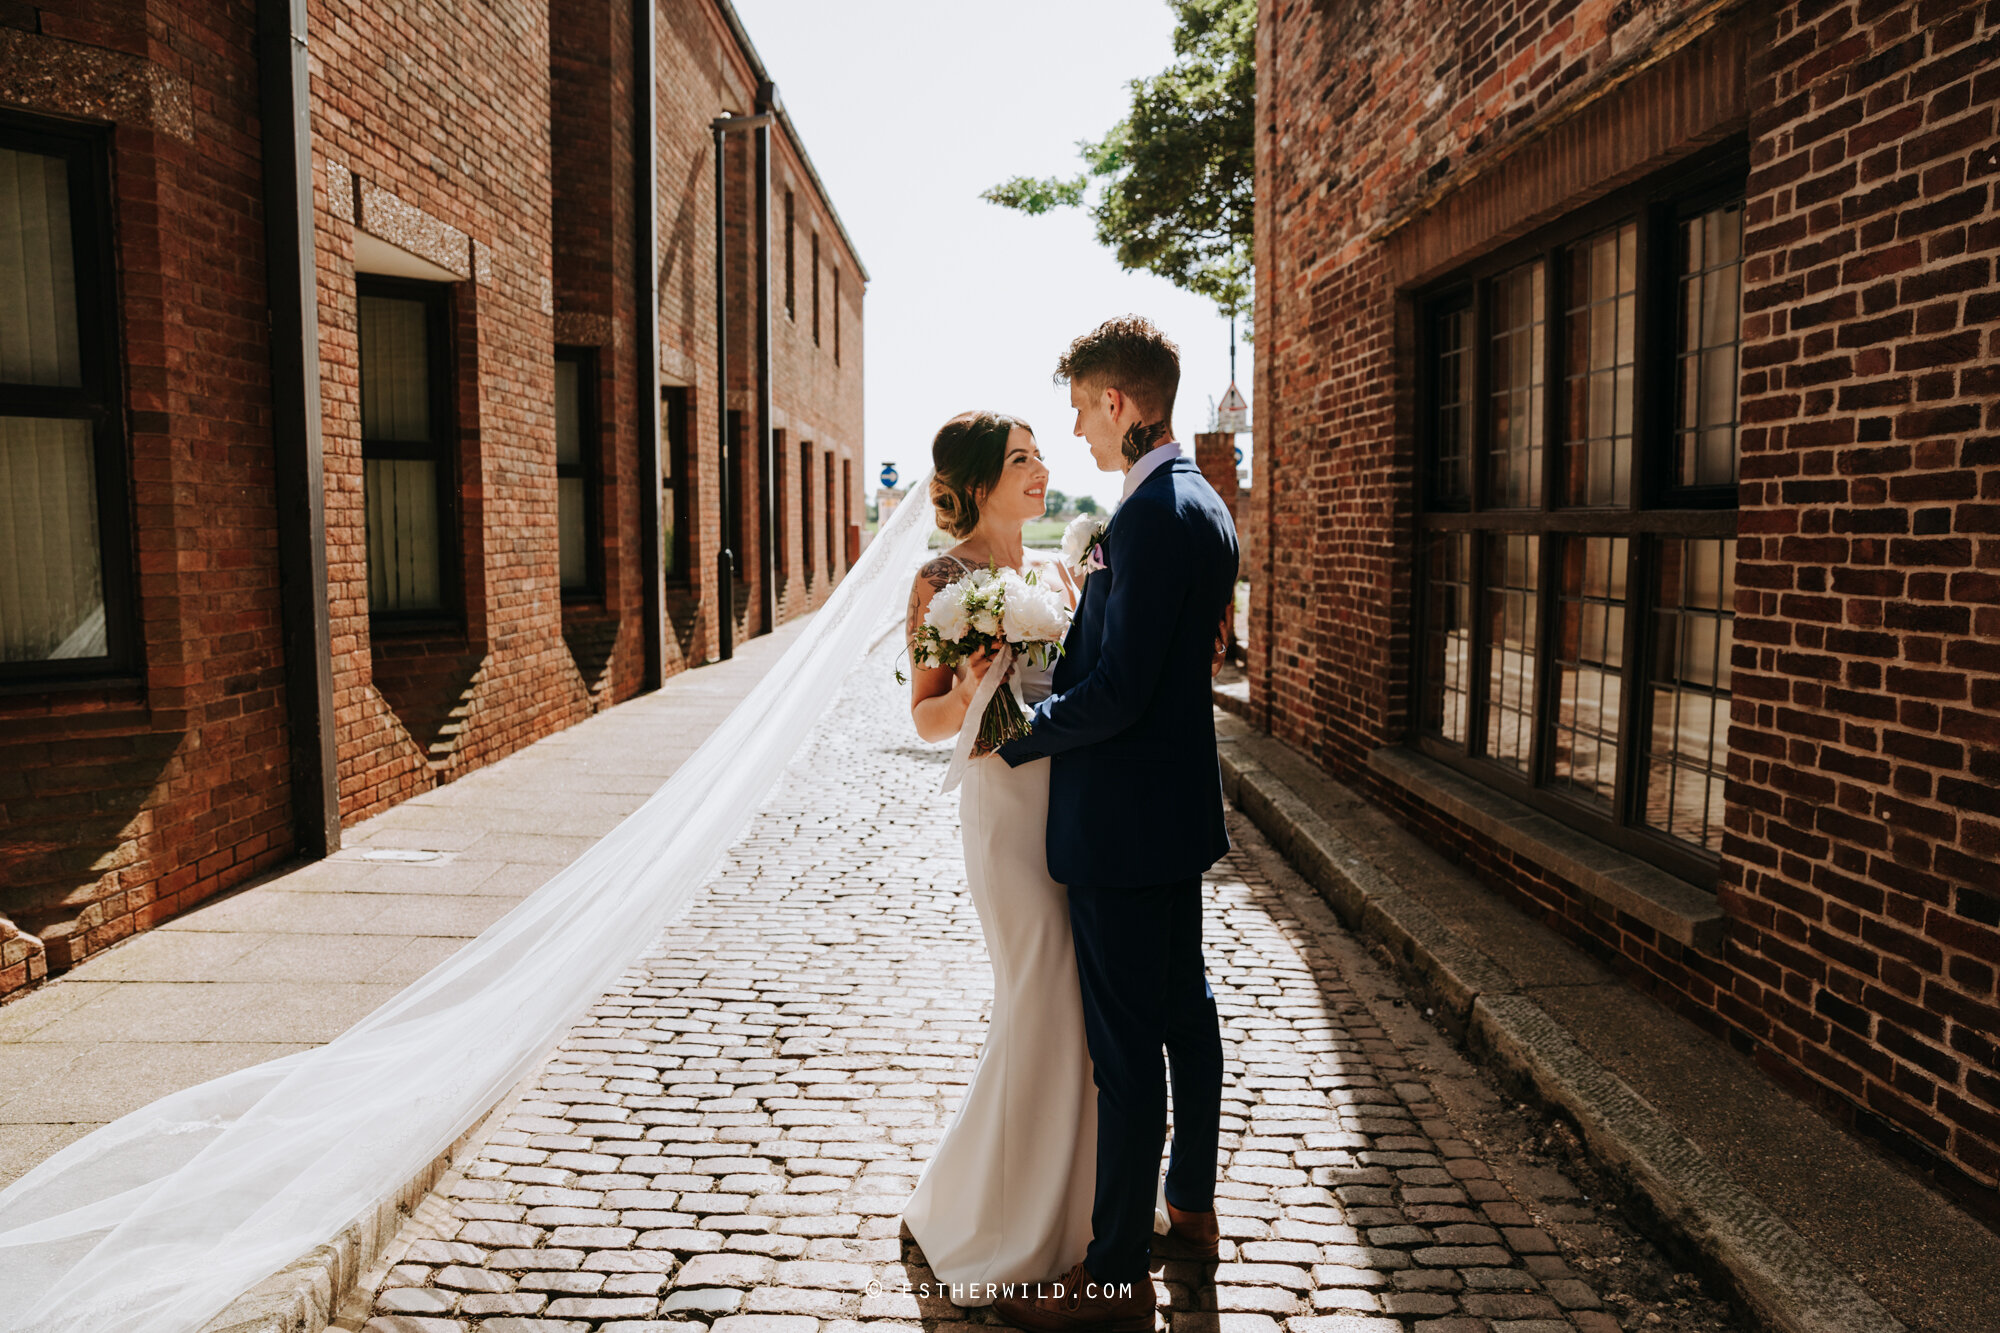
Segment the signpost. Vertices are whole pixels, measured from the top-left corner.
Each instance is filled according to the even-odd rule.
[[[901,501],[904,493],[897,488],[899,472],[893,463],[884,463],[880,471],[876,519],[878,527],[886,523]]]

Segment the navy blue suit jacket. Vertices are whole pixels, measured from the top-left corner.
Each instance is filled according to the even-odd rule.
[[[1239,559],[1234,525],[1222,501],[1192,462],[1182,456],[1150,474],[1120,506],[1103,539],[1106,567],[1090,573],[1053,678],[1051,696],[1033,708],[1033,732],[997,752],[1010,766],[1052,756],[1047,846],[1049,873],[1057,882],[1094,887],[1141,887],[1199,876],[1229,850],[1214,730],[1210,671],[1217,625],[1233,599]]]

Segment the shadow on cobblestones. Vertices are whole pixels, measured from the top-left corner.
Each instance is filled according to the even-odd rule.
[[[375,1333],[657,1331],[736,1333],[850,1333],[990,1324],[990,1311],[960,1309],[940,1293],[898,1215],[973,1070],[991,999],[991,982],[959,855],[955,799],[934,795],[942,751],[912,746],[888,648],[871,656],[687,915],[570,1033],[498,1132],[456,1166],[390,1251],[357,1318]],[[1223,1261],[1206,1269],[1170,1262],[1159,1275],[1176,1333],[1610,1332],[1623,1326],[1700,1333],[1731,1327],[1533,1148],[1536,1128],[1457,1055],[1244,821],[1231,821],[1239,849],[1211,872],[1206,945],[1229,1057],[1220,1188]]]

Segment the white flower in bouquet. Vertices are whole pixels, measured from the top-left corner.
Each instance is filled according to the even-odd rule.
[[[958,580],[939,590],[930,603],[925,616],[925,627],[934,631],[939,641],[953,642],[963,639],[971,628],[971,619],[966,606],[966,596],[973,590],[969,580]]]
[[[1008,585],[1002,616],[1002,631],[1008,642],[1017,646],[1040,667],[1047,668],[1067,632],[1071,614],[1065,600],[1053,587],[1016,576]]]

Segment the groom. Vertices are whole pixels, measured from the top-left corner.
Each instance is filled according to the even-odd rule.
[[[1034,709],[1032,732],[997,752],[1010,766],[1052,755],[1047,850],[1050,877],[1066,884],[1088,1037],[1099,1095],[1093,1239],[1080,1266],[1035,1297],[996,1301],[1001,1318],[1037,1333],[1150,1333],[1155,1318],[1150,1266],[1156,1185],[1166,1129],[1168,1065],[1172,1074],[1174,1133],[1165,1191],[1172,1227],[1166,1248],[1181,1257],[1214,1258],[1219,1236],[1213,1205],[1223,1061],[1216,1005],[1203,973],[1201,875],[1228,851],[1212,714],[1211,667],[1217,624],[1233,601],[1238,555],[1234,527],[1224,504],[1172,437],[1171,416],[1179,380],[1178,350],[1150,321],[1128,315],[1078,338],[1058,363],[1057,379],[1068,383],[1076,424],[1100,470],[1125,472],[1124,498],[1101,542],[1102,565],[1089,575],[1048,698]]]

